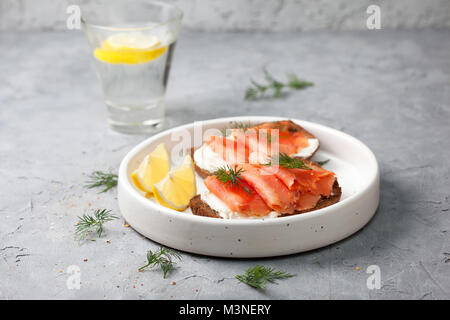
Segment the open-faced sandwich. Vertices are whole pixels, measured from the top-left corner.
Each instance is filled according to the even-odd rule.
[[[190,150],[191,155],[186,155],[181,164],[170,170],[170,156],[163,142],[143,159],[138,167],[131,175],[131,179],[137,188],[149,199],[154,198],[159,204],[178,211],[185,211],[189,206],[193,215],[227,219],[244,218],[272,218],[302,213],[326,207],[340,201],[341,191],[334,173],[323,168],[320,163],[312,161],[311,158],[319,148],[319,140],[312,134],[290,120],[252,124],[232,123],[229,128],[207,136],[204,143],[198,148]],[[203,180],[197,181],[195,171]]]
[[[203,216],[228,219],[235,218],[271,218],[302,213],[326,207],[340,201],[341,191],[334,173],[326,170],[318,163],[309,160],[319,148],[319,140],[313,135],[300,126],[289,120],[249,125],[233,125],[222,135],[210,135],[201,147],[191,151],[196,172],[204,179],[205,190],[191,199],[189,205],[193,214]]]

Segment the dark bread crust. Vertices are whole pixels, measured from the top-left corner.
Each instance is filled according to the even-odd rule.
[[[212,175],[213,173],[204,169],[203,169],[198,166],[197,165],[194,160],[194,156],[195,148],[191,148],[190,150],[190,154],[192,159],[194,162],[194,166],[196,171],[198,175],[204,179],[208,176]]]
[[[193,214],[195,215],[208,217],[217,218],[223,218],[216,212],[218,211],[213,210],[207,203],[202,200],[200,195],[197,195],[191,199],[189,205]]]

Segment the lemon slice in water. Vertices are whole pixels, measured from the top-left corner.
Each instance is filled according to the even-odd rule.
[[[153,192],[157,201],[162,205],[178,211],[183,211],[188,207],[190,199],[195,196],[197,192],[195,172],[192,160],[190,156],[186,156],[182,164],[171,171],[159,182],[153,185]]]
[[[154,36],[148,36],[138,32],[131,32],[129,33],[119,33],[109,36],[102,44],[101,48],[96,48],[94,52],[94,56],[103,62],[115,64],[133,64],[149,62],[159,57],[166,52],[167,47],[161,47],[161,43],[158,37]]]
[[[131,174],[131,178],[137,188],[144,192],[152,193],[153,185],[154,184],[162,180],[166,176],[169,171],[170,167],[169,155],[165,147],[164,142],[155,148],[151,153],[147,155],[136,170]]]

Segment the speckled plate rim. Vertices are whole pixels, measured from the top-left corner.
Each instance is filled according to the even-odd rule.
[[[205,125],[229,123],[233,121],[247,121],[256,122],[273,121],[289,119],[301,125],[306,127],[313,132],[310,128],[316,127],[334,134],[338,134],[350,140],[362,150],[364,150],[374,169],[370,178],[365,181],[359,192],[352,195],[331,206],[317,210],[301,214],[270,219],[217,219],[206,217],[180,213],[150,201],[144,197],[132,186],[131,181],[127,176],[128,166],[131,160],[137,153],[148,145],[173,131],[185,129],[192,127],[193,123],[187,124],[163,131],[145,140],[132,149],[123,159],[119,169],[118,182],[125,191],[133,195],[135,200],[139,202],[144,206],[148,207],[149,211],[156,209],[168,217],[188,221],[202,222],[206,224],[235,225],[244,225],[267,224],[275,225],[310,219],[313,216],[325,215],[346,206],[350,202],[356,201],[360,198],[372,187],[379,184],[379,167],[375,155],[364,143],[350,135],[335,129],[316,123],[285,117],[255,116],[247,116],[243,117],[231,117],[200,121]]]

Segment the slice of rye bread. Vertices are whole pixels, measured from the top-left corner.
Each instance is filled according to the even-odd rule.
[[[280,121],[275,121],[270,123],[280,124],[283,121],[287,121],[286,125],[289,132],[302,132],[307,138],[312,139],[317,139],[314,135],[309,132],[299,125],[290,120],[284,120]],[[212,174],[212,173],[208,171],[197,166],[195,162],[194,156],[195,148],[191,148],[190,150],[190,154],[193,160],[194,160],[194,164],[196,171],[202,178],[206,178],[208,176]],[[320,146],[320,141],[319,144],[315,151],[311,154],[311,156],[305,158],[301,157],[297,157],[303,160],[312,158],[319,148]],[[265,122],[265,123],[256,124],[255,126],[259,126],[269,122]]]
[[[342,192],[337,180],[333,183],[333,188],[331,196],[327,197],[323,195],[314,208],[298,211],[296,211],[292,214],[281,214],[280,217],[304,213],[316,210],[330,206],[338,202],[341,198]],[[190,207],[193,214],[196,215],[217,218],[222,218],[218,213],[218,212],[211,208],[207,203],[202,200],[200,195],[197,195],[190,200]],[[197,173],[204,178],[213,174],[209,172],[200,168],[199,169],[203,172],[199,172],[196,166]],[[310,165],[313,164],[317,166],[321,166],[318,163],[311,161],[303,159],[306,165]]]

